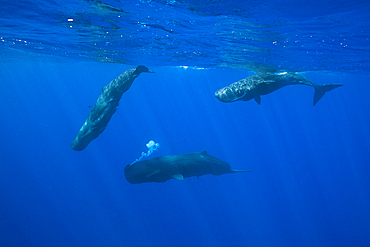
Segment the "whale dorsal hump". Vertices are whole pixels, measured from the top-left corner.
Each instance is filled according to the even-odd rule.
[[[208,155],[207,151],[202,151],[201,153],[200,151],[200,155]]]
[[[256,95],[254,98],[256,102],[260,105],[261,103],[261,96],[260,95]]]
[[[173,178],[179,180],[183,180],[184,178],[182,174],[176,174],[172,176]]]

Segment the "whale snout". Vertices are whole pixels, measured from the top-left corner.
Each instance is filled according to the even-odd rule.
[[[84,142],[79,142],[78,139],[74,139],[76,140],[73,140],[71,144],[71,148],[76,151],[81,151],[85,149],[88,145],[88,143]]]

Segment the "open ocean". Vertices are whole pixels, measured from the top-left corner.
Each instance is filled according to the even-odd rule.
[[[8,1],[0,0],[0,247],[96,246],[127,247],[180,247],[315,246],[370,246],[370,1],[314,1],[168,0],[94,0]],[[232,168],[251,172],[186,178],[182,181],[172,179],[164,183],[131,184],[125,180],[124,168],[149,150],[146,145],[152,139],[161,146],[145,159],[207,150],[209,154],[229,163]],[[223,103],[214,96],[216,90],[261,71],[274,73],[297,72],[318,84],[339,83],[345,85],[325,94],[316,106],[312,105],[314,91],[312,87],[299,85],[287,86],[263,97],[260,105],[253,100]],[[118,108],[104,132],[83,151],[74,151],[70,145],[97,100],[102,88],[122,73],[143,64],[156,73],[142,73],[123,95]]]

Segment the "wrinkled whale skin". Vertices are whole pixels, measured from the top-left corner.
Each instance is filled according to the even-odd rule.
[[[205,151],[200,152],[183,154],[159,157],[137,162],[126,166],[124,170],[126,180],[130,183],[135,184],[151,182],[165,182],[171,179],[183,180],[183,178],[192,177],[194,176],[199,177],[206,174],[219,175],[228,173],[247,172],[243,170],[235,170],[227,163],[209,154]]]
[[[96,139],[105,129],[113,114],[115,113],[120,100],[124,92],[126,92],[131,86],[134,80],[143,72],[150,72],[147,67],[143,66],[139,66],[135,69],[129,69],[112,81],[107,85],[103,87],[100,95],[88,116],[86,120],[82,126],[74,139],[71,144],[71,148],[76,151],[80,151],[86,148],[92,140]]]

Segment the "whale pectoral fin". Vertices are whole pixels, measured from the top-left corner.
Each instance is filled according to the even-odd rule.
[[[261,96],[259,95],[255,95],[257,96],[254,96],[255,101],[260,105],[261,103]]]
[[[184,178],[182,174],[176,174],[171,177],[178,180],[183,180]]]
[[[147,175],[146,174],[146,178],[148,178],[160,172],[160,169],[157,169],[157,170]]]

